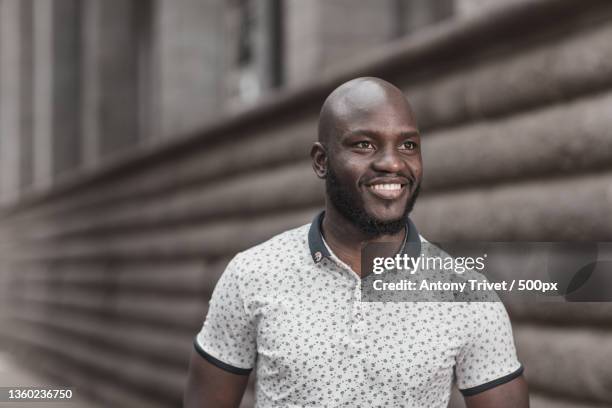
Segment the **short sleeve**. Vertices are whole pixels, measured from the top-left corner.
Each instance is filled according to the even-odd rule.
[[[201,330],[194,339],[195,348],[201,356],[213,364],[227,371],[237,374],[245,375],[249,374],[255,363],[256,357],[256,339],[253,321],[246,310],[241,288],[239,261],[236,256],[228,265],[217,283],[211,298],[207,315]]]
[[[469,303],[473,313],[469,326],[466,330],[464,343],[456,359],[455,373],[457,385],[464,396],[472,396],[508,382],[516,378],[522,374],[523,368],[517,358],[510,321],[504,305],[500,300],[496,302],[479,302]]]

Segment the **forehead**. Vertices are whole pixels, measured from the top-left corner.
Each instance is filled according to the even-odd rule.
[[[380,86],[375,85],[361,87],[349,91],[338,100],[334,110],[335,121],[340,133],[357,129],[365,129],[380,132],[400,132],[413,131],[417,129],[416,121],[408,103],[403,94],[397,89],[390,90]]]

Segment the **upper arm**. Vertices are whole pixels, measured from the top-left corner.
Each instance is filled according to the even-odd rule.
[[[184,408],[205,408],[209,407],[230,408],[235,408],[239,406],[241,400],[248,381],[249,375],[234,374],[220,368],[207,361],[194,350],[191,357],[188,376],[187,383],[184,395]]]
[[[195,338],[195,346],[198,352],[211,363],[216,365],[220,368],[241,373],[248,371],[254,367],[256,359],[257,348],[256,343],[256,325],[252,316],[248,311],[248,294],[243,293],[245,275],[242,270],[244,266],[236,256],[228,265],[217,283],[211,297],[207,315],[202,328]]]
[[[522,365],[518,360],[514,343],[510,321],[502,302],[479,302],[471,304],[471,313],[473,317],[466,327],[464,342],[460,351],[456,358],[455,372],[457,385],[464,397],[474,400],[477,395],[497,395],[502,392],[506,394],[523,388],[517,386],[525,382],[520,379],[523,371]]]
[[[522,375],[506,383],[477,394],[472,396],[465,397],[465,401],[468,408],[488,408],[492,407],[501,408],[529,408],[528,387],[524,378]]]
[[[185,396],[185,407],[234,407],[238,406],[248,380],[249,374],[256,362],[256,332],[253,320],[248,312],[242,290],[240,263],[234,258],[228,265],[214,289],[205,321],[201,330],[195,338]]]

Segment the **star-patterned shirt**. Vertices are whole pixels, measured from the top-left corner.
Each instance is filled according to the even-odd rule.
[[[382,407],[447,408],[452,382],[466,395],[473,395],[505,383],[521,375],[522,367],[517,358],[507,313],[501,302],[363,302],[361,298],[361,278],[333,254],[324,242],[320,228],[322,213],[312,223],[282,233],[259,245],[240,253],[232,259],[215,287],[203,327],[194,340],[196,350],[212,364],[235,374],[248,375],[252,369],[256,369],[256,407]],[[416,243],[426,242],[418,233],[413,223],[408,221],[406,239],[413,251]]]

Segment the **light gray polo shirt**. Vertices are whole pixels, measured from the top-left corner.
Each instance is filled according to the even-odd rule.
[[[236,374],[248,375],[252,369],[256,370],[256,407],[421,407],[447,408],[452,382],[466,395],[473,395],[505,383],[521,375],[522,367],[517,359],[508,316],[502,302],[361,302],[361,278],[334,255],[324,243],[320,227],[323,212],[311,223],[282,233],[261,244],[240,253],[231,260],[215,288],[203,328],[194,340],[196,349],[205,359],[223,369]],[[412,250],[423,240],[412,222],[408,221],[406,239]]]

